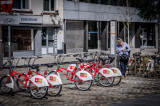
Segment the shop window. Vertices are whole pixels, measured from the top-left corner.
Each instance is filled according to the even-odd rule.
[[[51,28],[43,28],[42,31],[42,46],[44,47],[48,47],[46,46],[50,47],[53,47],[54,40],[53,37],[53,29]]]
[[[98,4],[99,2],[99,0],[90,0],[90,3],[93,3]]]
[[[46,40],[47,42],[46,30],[46,28],[43,28],[42,31],[42,46],[46,46],[47,45]]]
[[[54,11],[55,9],[55,0],[44,0],[44,2],[43,7],[44,11]]]
[[[53,47],[54,40],[53,39],[53,29],[52,28],[48,28],[48,45],[49,47]]]
[[[13,4],[14,2],[13,7],[15,9],[29,9],[29,0],[14,0]]]
[[[110,0],[101,0],[101,4],[109,5],[110,4]]]

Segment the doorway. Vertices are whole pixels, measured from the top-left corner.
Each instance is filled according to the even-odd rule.
[[[42,54],[54,54],[55,52],[55,45],[54,47],[55,43],[54,45],[55,30],[54,32],[53,28],[42,28]]]
[[[98,32],[99,34],[98,29],[98,22],[94,21],[89,21],[88,24],[88,49],[97,49],[98,47]]]

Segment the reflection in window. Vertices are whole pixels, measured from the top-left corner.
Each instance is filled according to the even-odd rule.
[[[43,28],[42,31],[42,46],[46,46],[46,40],[47,42],[46,35],[46,28]]]
[[[14,0],[13,3],[13,8],[16,9],[29,9],[29,0]]]
[[[53,39],[53,29],[52,28],[48,28],[48,45],[49,47],[53,47],[54,40]]]

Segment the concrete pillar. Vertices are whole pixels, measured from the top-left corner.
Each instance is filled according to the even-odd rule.
[[[64,20],[64,41],[63,50],[65,54],[66,52],[66,20]]]
[[[158,34],[158,50],[160,53],[160,15],[159,13],[158,25],[158,31],[159,29]]]
[[[0,24],[0,68],[3,64],[3,60],[2,62],[3,59],[2,54],[2,26]]]
[[[42,45],[42,36],[41,38],[42,33],[42,29],[40,28],[39,27],[37,31],[35,31],[35,55],[40,56],[42,55],[42,49],[41,51]]]
[[[83,48],[83,52],[88,52],[88,21],[84,21],[84,27],[85,25],[84,30],[84,39]]]
[[[156,44],[155,46],[158,50],[158,24],[155,24],[155,43],[156,41],[155,45]]]

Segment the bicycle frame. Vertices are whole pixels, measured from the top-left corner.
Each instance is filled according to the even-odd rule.
[[[83,82],[83,80],[81,80],[81,78],[75,74],[75,72],[77,69],[76,67],[73,72],[67,69],[63,68],[59,66],[55,73],[56,75],[58,71],[62,72],[69,80],[70,78],[70,81]],[[71,73],[73,75],[70,77],[65,73],[61,70],[64,70]],[[82,81],[74,80],[73,79],[74,75],[75,76],[77,77]]]
[[[80,70],[84,69],[87,70],[92,76],[94,76],[95,78],[106,78],[105,76],[103,76],[103,74],[101,72],[99,72],[99,69],[98,68],[95,68],[95,66],[99,66],[98,63],[90,63],[86,65],[83,65],[82,66],[80,65]],[[97,73],[100,73],[103,77],[98,77],[98,76],[96,76],[97,75]],[[95,71],[94,74],[91,71],[93,69]],[[90,70],[87,69],[87,68],[90,68]],[[88,67],[86,68],[86,67]]]
[[[15,77],[23,84],[23,81],[22,81],[18,78],[16,74],[23,76],[26,80],[24,86],[27,88],[32,88],[37,89],[38,88],[30,79],[29,80],[30,74],[28,78],[27,75],[24,75],[20,73],[16,72],[12,70],[12,71],[5,84],[9,81],[10,78]],[[28,84],[28,80],[29,81],[35,85],[37,87],[31,87],[26,84]]]

